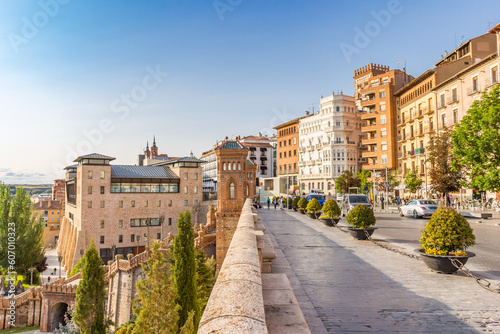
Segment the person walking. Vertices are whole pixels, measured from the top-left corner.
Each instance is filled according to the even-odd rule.
[[[270,205],[271,201],[269,196],[266,201],[267,205],[267,208],[270,209]]]
[[[280,209],[283,210],[284,210],[284,200],[283,195],[280,199]]]
[[[384,198],[382,194],[380,198],[381,204],[381,209],[384,210]]]
[[[273,199],[273,202],[275,210],[276,210],[278,202],[277,198],[275,196]]]

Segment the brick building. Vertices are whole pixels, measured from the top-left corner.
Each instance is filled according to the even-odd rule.
[[[38,219],[40,218],[45,224],[43,236],[44,244],[45,247],[52,246],[56,245],[58,241],[60,229],[60,225],[63,219],[64,212],[63,207],[64,202],[59,200],[42,200],[44,201],[39,201],[33,204],[33,215]]]
[[[248,198],[255,197],[257,165],[247,159],[249,149],[245,147],[237,140],[227,140],[215,148],[215,152],[217,157],[217,176],[218,180],[217,201],[217,209],[216,218],[217,222],[216,231],[216,260],[218,270],[221,267],[230,244],[238,222],[244,202]]]
[[[113,253],[124,255],[141,253],[152,240],[165,238],[169,232],[175,234],[177,229],[176,224],[180,213],[189,210],[197,211],[202,200],[202,161],[191,157],[168,160],[150,166],[116,165],[109,164],[115,158],[99,154],[90,154],[76,158],[77,165],[67,166],[66,183],[67,194],[66,214],[61,227],[60,245],[57,252],[64,257],[64,264],[66,271],[70,270],[93,239],[105,263],[112,258]],[[193,213],[193,223],[197,223],[197,214]]]
[[[52,187],[52,200],[56,200],[63,201],[64,203],[65,197],[65,189],[66,183],[65,185],[65,180],[61,179],[56,179],[58,180],[54,180],[54,184]]]

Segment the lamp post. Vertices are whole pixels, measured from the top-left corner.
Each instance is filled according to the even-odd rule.
[[[34,268],[33,266],[29,268],[29,270],[31,273],[31,280],[30,285],[33,286],[33,274]]]
[[[140,254],[139,253],[139,243],[141,236],[139,235],[138,234],[136,238],[137,242],[137,253],[136,255]]]
[[[59,268],[59,280],[61,277],[61,263],[63,259],[63,256],[61,255],[58,256]]]
[[[149,217],[147,220],[146,218],[147,234],[147,245],[145,245],[149,247],[150,236],[149,235],[149,228],[151,225],[151,220]]]
[[[116,245],[113,244],[111,247],[112,257],[112,261],[114,261],[116,248]]]

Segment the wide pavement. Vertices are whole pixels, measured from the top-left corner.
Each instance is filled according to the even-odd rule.
[[[273,272],[287,274],[312,333],[350,333],[354,332],[409,333],[476,333],[481,332],[500,333],[500,295],[484,290],[472,279],[462,274],[448,275],[433,273],[419,260],[400,255],[379,247],[368,241],[357,241],[337,228],[324,226],[321,222],[289,210],[259,209],[258,213],[265,223],[278,255],[272,266]]]

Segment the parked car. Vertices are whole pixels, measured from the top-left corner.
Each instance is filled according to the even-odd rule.
[[[353,209],[356,205],[361,204],[366,206],[373,210],[373,207],[368,197],[369,196],[358,194],[345,194],[347,195],[343,195],[342,199],[341,208],[342,216],[347,216],[347,215],[351,209]]]
[[[324,204],[325,200],[325,196],[322,194],[309,194],[304,196],[308,201],[309,202],[314,198],[322,205]]]
[[[438,205],[435,201],[426,199],[415,199],[417,200],[412,200],[407,204],[399,207],[399,212],[401,217],[408,216],[412,216],[413,218],[417,218],[421,217],[430,216],[438,210]]]

